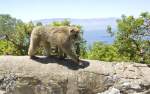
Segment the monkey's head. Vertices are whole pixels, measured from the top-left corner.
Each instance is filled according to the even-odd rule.
[[[80,31],[80,29],[74,26],[70,27],[69,26],[70,36],[73,40],[74,39],[78,39]]]

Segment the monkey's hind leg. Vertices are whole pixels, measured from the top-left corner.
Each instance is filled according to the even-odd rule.
[[[39,39],[36,37],[33,38],[31,37],[30,43],[28,51],[28,56],[29,54],[30,58],[34,58],[35,57],[35,53],[37,48],[39,45]]]
[[[45,55],[49,57],[51,56],[51,46],[49,42],[44,42],[43,44],[45,51]]]

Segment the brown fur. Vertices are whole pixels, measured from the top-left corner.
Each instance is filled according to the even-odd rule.
[[[35,52],[37,48],[38,46],[39,48],[40,43],[42,43],[45,49],[47,57],[48,56],[49,56],[51,52],[51,47],[52,45],[56,47],[58,47],[58,49],[60,53],[64,53],[70,57],[74,62],[78,63],[79,61],[79,59],[72,50],[72,46],[74,42],[78,36],[78,35],[80,31],[77,27],[65,26],[56,27],[44,26],[39,26],[34,28],[31,34],[29,50],[28,49],[28,54],[30,57],[35,56]]]

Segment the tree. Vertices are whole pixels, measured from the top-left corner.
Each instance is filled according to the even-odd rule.
[[[44,25],[40,22],[37,22],[36,25],[37,26],[41,26]]]
[[[11,38],[11,36],[15,31],[15,26],[17,22],[17,20],[16,19],[11,17],[11,16],[6,14],[6,15],[1,14],[0,17],[0,33],[1,35],[5,35],[9,38]]]
[[[70,26],[71,24],[71,22],[67,19],[62,20],[64,21],[55,21],[49,24],[52,26]]]
[[[3,45],[7,43],[7,45],[5,49],[3,49],[3,54],[7,54],[20,55],[26,55],[27,53],[29,42],[29,37],[32,30],[34,26],[32,22],[26,24],[22,22],[22,21],[15,18],[13,18],[9,15],[0,15],[0,33],[1,35],[5,35],[6,37],[6,39],[2,42],[1,42]],[[7,51],[8,48],[11,48],[12,46],[13,50]],[[13,51],[15,50],[16,52]]]
[[[117,48],[110,44],[106,44],[102,42],[95,42],[92,46],[90,50],[89,48],[88,57],[89,59],[93,59],[105,61],[119,61],[118,57]]]
[[[120,55],[122,55],[126,56],[131,61],[147,63],[150,63],[149,59],[150,51],[149,52],[150,48],[150,14],[146,12],[144,14],[143,12],[140,16],[136,18],[132,16],[128,16],[122,15],[121,19],[118,19],[117,22],[118,30],[114,35],[116,39],[115,40],[115,45],[118,49],[118,53],[119,51]],[[107,30],[111,33],[111,31],[110,26]]]

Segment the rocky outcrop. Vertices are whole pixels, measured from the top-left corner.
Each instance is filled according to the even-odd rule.
[[[121,62],[119,63],[111,63],[94,60],[84,60],[83,62],[85,66],[86,67],[81,67],[71,62],[71,60],[58,60],[57,58],[53,57],[50,58],[40,57],[34,60],[28,58],[30,57],[26,56],[0,56],[0,94],[150,94],[150,69],[147,65],[143,64],[133,63],[125,63]]]

